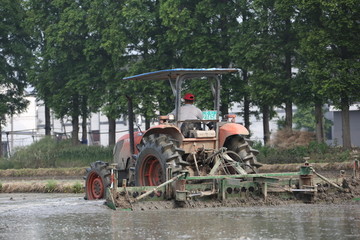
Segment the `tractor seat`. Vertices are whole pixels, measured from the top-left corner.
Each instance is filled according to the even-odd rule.
[[[216,137],[216,133],[215,130],[190,130],[190,133],[191,137],[200,138],[214,138]]]
[[[180,129],[182,134],[183,134],[185,138],[189,138],[194,137],[191,135],[191,131],[196,130],[201,130],[201,122],[183,122]]]

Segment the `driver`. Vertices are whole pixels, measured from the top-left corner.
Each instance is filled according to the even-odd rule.
[[[194,94],[190,93],[186,93],[183,98],[185,102],[185,104],[184,105],[180,107],[180,118],[178,119],[179,121],[190,120],[194,120],[198,119],[201,120],[203,119],[203,115],[201,110],[194,105],[193,105],[195,101],[195,97]],[[175,115],[176,114],[175,109],[169,114],[171,114]]]
[[[186,93],[183,98],[185,102],[185,104],[184,105],[180,107],[179,112],[180,116],[178,120],[178,121],[193,120],[201,120],[203,119],[203,115],[201,110],[194,105],[195,98],[194,94],[188,93]],[[190,130],[197,129],[201,129],[201,124],[200,122],[194,123],[196,122],[184,122],[180,124],[180,129],[183,135],[188,138],[188,137],[192,137]],[[176,114],[175,109],[169,114],[171,114],[175,115]]]

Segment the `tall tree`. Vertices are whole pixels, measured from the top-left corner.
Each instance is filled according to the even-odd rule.
[[[170,45],[166,35],[167,28],[162,22],[159,12],[161,1],[143,0],[127,0],[122,12],[125,19],[125,26],[127,49],[126,53],[131,57],[128,65],[129,75],[162,69],[171,68],[174,64],[174,48]],[[169,83],[149,81],[133,81],[127,83],[127,91],[132,94],[136,113],[140,114],[145,117],[146,128],[150,127],[150,121],[156,117],[158,111],[165,114],[171,111],[173,106],[168,104],[168,98],[173,99],[171,89]]]
[[[0,96],[0,133],[2,134],[2,127],[6,122],[6,115],[11,115],[22,112],[26,108],[28,101],[24,98],[26,83],[26,71],[29,67],[30,51],[31,44],[29,35],[26,28],[23,24],[25,17],[25,11],[23,7],[22,2],[18,0],[12,1],[2,0],[0,6],[0,14],[1,18],[0,27]],[[0,137],[0,157],[2,157],[2,136]]]
[[[252,26],[253,26],[252,21],[254,21],[254,13],[251,8],[251,1],[244,0],[234,1],[234,10],[238,15],[238,24],[233,26],[230,30],[230,34],[231,48],[230,54],[233,58],[234,64],[242,70],[241,75],[241,81],[233,84],[232,85],[234,96],[234,100],[239,102],[243,102],[243,113],[244,125],[250,132],[250,112],[251,101],[250,92],[250,88],[249,79],[251,72],[248,71],[252,66],[252,62],[247,55],[249,50],[252,46],[252,42],[248,40],[254,37]]]
[[[29,4],[29,12],[32,13],[30,22],[37,34],[39,47],[38,52],[39,69],[34,74],[34,85],[47,105],[52,108],[58,117],[70,116],[72,121],[73,127],[72,135],[74,144],[78,144],[79,120],[79,115],[87,115],[82,106],[87,105],[87,100],[86,96],[91,94],[91,85],[87,82],[92,76],[92,71],[84,53],[85,46],[89,33],[86,24],[86,10],[88,7],[88,1],[70,1],[66,0],[56,1],[40,1],[32,0],[28,2]],[[49,69],[44,68],[49,65]]]
[[[115,145],[116,129],[116,119],[125,114],[127,110],[127,106],[125,96],[126,84],[120,80],[126,73],[124,66],[129,63],[129,56],[125,55],[126,43],[124,17],[121,10],[125,6],[123,1],[110,0],[110,1],[96,0],[91,2],[88,12],[87,24],[90,33],[86,45],[85,54],[94,73],[90,85],[95,91],[88,97],[92,112],[100,109],[108,117],[109,127],[109,145]]]
[[[296,95],[295,88],[296,85],[295,80],[293,77],[293,73],[294,61],[296,57],[295,53],[297,52],[298,46],[298,40],[297,33],[295,27],[295,13],[296,15],[295,7],[293,1],[289,0],[279,0],[274,2],[274,7],[275,17],[274,23],[278,40],[278,46],[280,50],[280,54],[279,56],[282,67],[282,74],[281,74],[283,83],[281,91],[283,97],[283,101],[285,105],[285,129],[292,130],[293,116],[293,102]]]
[[[30,0],[24,2],[26,9],[26,18],[24,23],[31,33],[34,44],[32,48],[33,57],[32,65],[28,72],[28,78],[29,82],[34,88],[34,92],[38,100],[42,100],[44,102],[45,112],[45,133],[48,137],[51,133],[50,118],[51,105],[50,100],[52,95],[51,90],[51,80],[56,78],[56,64],[50,56],[50,54],[47,50],[47,37],[46,30],[50,25],[59,21],[59,11],[50,1],[36,0]]]
[[[175,52],[174,57],[178,67],[192,67],[196,68],[203,67],[229,67],[233,64],[232,57],[229,53],[231,44],[230,39],[231,29],[237,26],[237,15],[232,1],[203,0],[199,1],[183,1],[171,0],[162,2],[160,13],[164,25],[168,27],[166,35]],[[239,84],[239,78],[234,79],[232,76],[223,76],[222,83],[222,90],[221,105],[220,110],[222,114],[226,114],[233,99],[233,94],[232,90],[234,84]],[[197,97],[201,107],[209,108],[208,96],[201,93]],[[194,81],[193,89],[199,89],[209,85],[201,86]]]
[[[281,39],[278,34],[278,24],[275,20],[276,16],[274,9],[274,1],[253,1],[248,5],[243,1],[241,6],[248,7],[248,11],[242,10],[239,25],[239,30],[236,35],[239,40],[233,44],[232,55],[236,56],[236,64],[246,70],[245,72],[250,72],[248,80],[250,85],[251,98],[254,103],[259,106],[262,112],[263,116],[264,143],[267,144],[270,139],[270,135],[269,122],[272,116],[272,110],[273,106],[279,105],[284,102],[284,98],[282,90],[284,85],[284,74],[283,55],[280,47],[281,43]]]
[[[59,21],[49,26],[45,32],[48,36],[47,47],[51,57],[56,64],[57,72],[57,79],[52,84],[52,106],[55,112],[61,117],[66,115],[71,117],[72,127],[72,138],[74,144],[78,144],[79,140],[78,134],[79,132],[79,117],[81,113],[81,96],[87,89],[86,81],[90,78],[90,74],[84,51],[88,31],[85,23],[86,15],[86,1],[73,1],[63,0],[52,2],[59,11]]]
[[[359,62],[360,56],[360,50],[358,46],[358,39],[360,39],[360,27],[359,23],[360,17],[360,6],[356,0],[340,1],[331,0],[329,1],[318,1],[312,0],[298,3],[303,18],[302,19],[307,26],[306,31],[303,31],[303,35],[301,43],[302,51],[307,61],[307,71],[316,92],[321,96],[325,96],[332,101],[333,104],[342,110],[342,117],[343,145],[346,149],[351,147],[349,115],[349,106],[355,101],[360,100],[360,86],[359,82],[360,74],[360,66]]]

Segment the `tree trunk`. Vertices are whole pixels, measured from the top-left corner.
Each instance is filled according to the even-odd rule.
[[[285,106],[285,129],[290,130],[288,131],[292,131],[292,124],[293,122],[292,117],[293,113],[292,108],[292,103],[291,101],[287,101]]]
[[[270,139],[270,127],[269,123],[270,119],[270,115],[269,106],[267,105],[263,105],[262,109],[263,117],[263,127],[264,139],[264,145],[267,145],[269,143]]]
[[[77,145],[79,144],[79,140],[78,136],[79,132],[79,114],[80,116],[79,109],[79,97],[78,95],[74,95],[72,105],[73,103],[72,110],[72,116],[71,114],[72,120],[72,139],[73,145]]]
[[[285,93],[286,97],[285,106],[285,129],[292,131],[293,116],[292,105],[292,88],[291,90],[292,82],[292,53],[290,49],[289,48],[285,48],[284,57],[285,55],[284,71],[285,69],[285,78],[286,86]],[[291,42],[291,22],[290,18],[286,18],[288,19],[285,19],[285,29],[286,27],[284,38],[284,45],[286,46],[290,44]]]
[[[116,119],[114,119],[110,117],[108,117],[109,127],[109,146],[111,146],[115,145],[116,137]]]
[[[244,124],[245,128],[247,128],[250,132],[250,97],[247,91],[246,92],[244,96]],[[246,86],[247,84],[248,86],[248,75],[247,70],[243,70],[243,80]]]
[[[87,136],[87,120],[88,114],[87,101],[87,97],[85,96],[83,96],[79,99],[81,99],[81,112],[82,122],[81,127],[82,125],[82,131],[81,142],[82,144],[86,144],[88,143]]]
[[[226,115],[227,113],[228,115],[228,104],[221,104],[220,107],[220,111],[222,116]]]
[[[82,133],[81,142],[82,144],[86,144],[88,143],[87,136],[87,114],[85,113],[83,113],[82,118]]]
[[[342,113],[341,111],[342,119],[342,133],[343,143],[343,147],[347,149],[351,149],[351,140],[350,129],[349,110],[349,102],[347,97],[343,97],[342,99],[341,97],[341,107]]]
[[[318,143],[323,143],[324,141],[324,128],[323,113],[322,104],[320,101],[316,101],[318,102],[315,102],[315,112],[316,130],[316,139]]]
[[[145,120],[145,128],[146,130],[150,128],[150,122],[151,124],[150,117],[149,119],[146,115]]]
[[[248,95],[244,96],[244,123],[245,129],[246,127],[249,131],[250,133],[250,123],[251,125],[250,120],[250,101]]]
[[[73,145],[78,145],[79,143],[78,135],[79,133],[79,116],[77,115],[73,115],[72,118],[72,139]]]
[[[3,148],[2,144],[3,146],[2,141],[2,126],[1,121],[2,123],[1,119],[2,120],[0,116],[0,158],[4,157],[3,156]]]
[[[46,136],[50,136],[51,134],[51,124],[50,113],[50,109],[47,104],[46,102],[45,104],[45,134]]]

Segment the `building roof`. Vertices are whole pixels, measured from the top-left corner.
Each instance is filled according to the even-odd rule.
[[[349,106],[349,111],[360,111],[360,103],[355,103]],[[333,105],[330,105],[329,107],[329,111],[332,112],[341,112],[341,109],[338,108]]]

